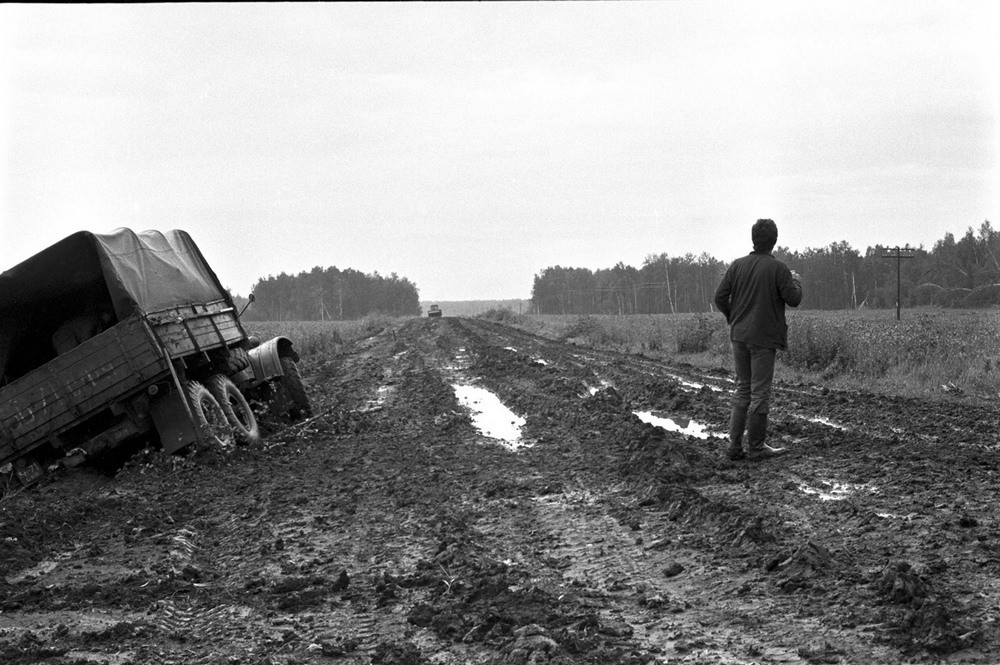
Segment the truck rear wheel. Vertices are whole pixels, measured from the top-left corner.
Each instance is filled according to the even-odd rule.
[[[282,357],[280,361],[284,376],[279,377],[279,381],[293,405],[290,415],[295,419],[299,417],[310,417],[312,413],[311,405],[296,364],[292,358]]]
[[[195,381],[187,381],[187,390],[189,402],[195,424],[204,434],[210,443],[217,445],[223,449],[231,449],[234,445],[234,436],[233,431],[220,404],[208,389],[200,383]]]
[[[255,445],[261,442],[260,430],[254,414],[249,404],[239,389],[226,375],[216,374],[209,379],[207,383],[208,389],[217,400],[231,427],[237,444],[250,445]]]

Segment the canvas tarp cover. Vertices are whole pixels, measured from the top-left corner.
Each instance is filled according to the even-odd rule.
[[[174,306],[230,299],[190,236],[182,230],[136,232],[122,228],[107,234],[98,234],[84,231],[76,233],[51,246],[0,275],[0,316],[58,301],[102,282],[111,298],[118,319],[123,319],[137,312],[150,313]]]

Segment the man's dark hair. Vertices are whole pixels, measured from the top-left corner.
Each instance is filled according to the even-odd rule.
[[[754,251],[759,251],[770,252],[776,244],[778,234],[777,227],[774,221],[770,219],[758,219],[753,226],[751,233]]]

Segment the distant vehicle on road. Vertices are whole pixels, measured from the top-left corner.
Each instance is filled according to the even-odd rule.
[[[428,317],[436,318],[442,316],[442,312],[440,308],[437,304],[429,305]]]

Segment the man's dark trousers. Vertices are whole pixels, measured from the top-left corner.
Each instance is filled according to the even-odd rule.
[[[732,411],[730,427],[730,440],[733,450],[741,447],[743,434],[749,416],[750,423],[748,445],[749,451],[760,450],[763,446],[767,430],[767,416],[769,409],[776,353],[776,349],[756,346],[732,341],[736,373],[736,389],[732,402]]]

